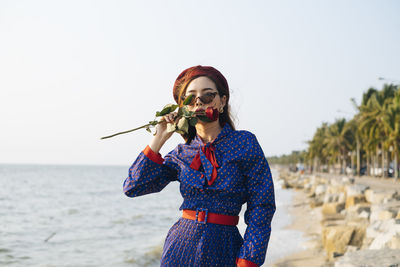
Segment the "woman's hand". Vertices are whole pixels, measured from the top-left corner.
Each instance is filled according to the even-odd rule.
[[[158,153],[161,148],[166,141],[172,136],[173,132],[168,132],[167,129],[167,123],[174,123],[176,120],[177,116],[177,112],[173,112],[164,116],[160,119],[160,123],[156,125],[156,133],[151,142],[149,146],[154,151],[152,152]]]

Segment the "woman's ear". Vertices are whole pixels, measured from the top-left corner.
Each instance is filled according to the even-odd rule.
[[[227,98],[226,95],[223,95],[221,98],[221,102],[223,105],[223,107],[225,107]]]

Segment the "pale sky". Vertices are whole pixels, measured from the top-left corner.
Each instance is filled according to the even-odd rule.
[[[0,163],[85,164],[130,165],[153,137],[144,130],[101,141],[101,136],[136,127],[154,119],[154,113],[168,103],[173,103],[172,86],[179,73],[185,68],[199,64],[214,66],[226,76],[231,90],[231,105],[237,120],[237,128],[251,131],[257,136],[266,156],[278,155],[306,148],[306,141],[311,139],[316,128],[324,121],[331,122],[340,117],[351,118],[355,112],[350,101],[353,96],[360,102],[362,93],[372,86],[381,88],[383,82],[377,79],[381,76],[400,81],[400,1],[188,1],[114,1],[35,1],[1,0],[0,8]],[[184,140],[176,133],[161,150],[164,155]]]

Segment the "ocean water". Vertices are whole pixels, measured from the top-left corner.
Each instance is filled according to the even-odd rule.
[[[182,201],[179,191],[179,185],[176,181],[168,185],[162,192],[135,198],[127,198],[122,191],[122,184],[128,173],[128,167],[96,166],[20,165],[0,165],[0,266],[150,266],[158,266],[165,237],[169,229],[181,215],[178,209]],[[291,220],[286,208],[291,202],[293,192],[275,188],[277,209],[272,225],[272,231],[265,266],[290,253],[300,249],[303,238],[301,233],[283,229]],[[243,221],[244,205],[241,214],[241,220],[238,227],[243,235],[246,227]]]

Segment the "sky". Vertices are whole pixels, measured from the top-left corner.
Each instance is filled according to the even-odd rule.
[[[180,71],[195,65],[213,66],[222,72],[227,79],[231,90],[230,103],[238,130],[246,130],[255,134],[266,156],[280,155],[307,148],[307,144],[320,124],[343,117],[350,119],[356,112],[350,100],[354,98],[359,102],[364,91],[371,87],[381,88],[384,82],[377,77],[385,77],[387,82],[400,80],[400,1],[317,1],[194,1],[190,0],[128,1],[35,1],[1,0],[0,5],[0,163],[122,165],[130,165],[150,141],[153,136],[144,130],[104,140],[99,137],[140,126],[154,119],[154,113],[168,103],[173,103],[172,86]],[[184,140],[175,133],[160,151],[164,155]]]

